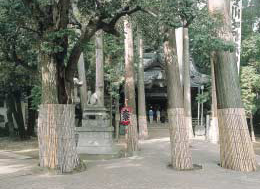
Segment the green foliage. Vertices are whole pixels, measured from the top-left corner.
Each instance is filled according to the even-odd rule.
[[[32,103],[32,109],[34,110],[38,110],[39,106],[41,103],[41,99],[42,91],[41,86],[39,86],[35,85],[35,87],[34,85],[31,91]]]
[[[253,34],[248,36],[247,38],[242,41],[242,45],[241,60],[241,64],[244,65],[249,65],[247,64],[255,65],[259,71],[260,61],[260,33],[253,33]]]
[[[203,94],[197,94],[196,99],[197,102],[201,103],[205,103],[209,101],[211,96],[209,95],[212,95],[208,92],[204,92]]]
[[[210,72],[210,53],[213,51],[223,50],[224,51],[234,51],[236,45],[232,42],[226,42],[220,39],[216,36],[216,29],[222,26],[220,19],[212,19],[208,12],[208,9],[209,8],[205,7],[201,9],[200,13],[195,19],[193,23],[191,24],[190,29],[190,46],[192,57],[193,57],[197,67],[203,72],[208,73]]]
[[[241,89],[242,99],[247,115],[254,114],[260,106],[258,96],[257,98],[259,91],[260,93],[260,75],[257,71],[253,66],[246,66],[241,68]]]
[[[245,109],[248,116],[251,114],[255,114],[258,109],[259,111],[260,105],[259,95],[260,89],[260,35],[259,24],[260,12],[259,14],[260,2],[257,0],[244,0],[243,3],[243,11],[242,34],[242,38],[241,61],[241,72],[240,76],[242,100],[244,104]]]
[[[36,71],[37,59],[37,55],[38,49],[36,48],[38,43],[34,31],[29,30],[25,29],[25,25],[28,26],[32,23],[25,17],[29,15],[25,10],[20,1],[8,0],[6,1],[0,1],[0,81],[3,85],[3,88],[1,88],[1,93],[8,93],[12,92],[17,91],[25,92],[29,86],[31,86],[34,82],[38,80],[32,71]]]
[[[124,81],[124,56],[122,56],[124,53],[123,43],[123,39],[120,40],[120,38],[116,38],[111,35],[108,34],[104,35],[104,52],[106,59],[106,63],[104,67],[105,76],[105,83],[107,83],[107,87],[106,89],[110,95],[114,98],[119,98],[119,90],[120,86]]]

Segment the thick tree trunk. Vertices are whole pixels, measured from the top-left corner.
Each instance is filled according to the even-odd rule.
[[[214,66],[215,70],[217,95],[218,113],[220,140],[220,158],[222,167],[239,171],[256,171],[256,161],[254,152],[248,129],[244,110],[241,99],[239,81],[236,62],[234,53],[222,51],[216,51],[216,61]],[[230,16],[230,1],[228,0],[215,1],[209,0],[209,10],[213,17],[217,15],[222,15],[223,25],[220,29],[219,27],[218,36],[225,41],[232,41],[231,23]]]
[[[85,65],[83,53],[82,53],[79,60],[77,65],[78,69],[79,79],[81,83],[82,81],[82,85],[80,87],[80,95],[81,109],[84,110],[84,109],[87,105],[88,100],[87,97],[88,99],[87,92],[87,86],[85,70]]]
[[[167,84],[168,104],[168,113],[170,134],[171,146],[171,163],[173,167],[178,170],[187,170],[193,168],[191,154],[189,147],[189,134],[187,125],[185,120],[183,100],[183,95],[182,90],[178,90],[181,88],[180,75],[178,65],[176,47],[175,36],[175,32],[172,30],[167,30],[165,33],[164,42],[163,47],[164,45],[164,52],[166,67]]]
[[[39,153],[40,165],[41,167],[45,167],[55,169],[60,173],[71,172],[80,165],[79,157],[76,152],[75,133],[75,109],[74,105],[50,104],[45,104],[40,106],[40,110],[38,128]]]
[[[139,44],[139,56],[138,75],[138,115],[139,133],[139,138],[142,140],[148,138],[147,120],[146,113],[145,97],[144,80],[144,76],[143,57],[143,40],[140,33],[139,34],[138,38]]]
[[[42,85],[43,89],[42,100],[42,104],[39,111],[38,128],[39,154],[40,166],[55,169],[59,172],[63,173],[72,171],[80,165],[79,159],[76,150],[75,135],[74,131],[75,127],[75,107],[72,105],[65,105],[59,104],[58,95],[58,81],[57,70],[58,64],[54,56],[50,55],[42,55]]]
[[[128,16],[126,16],[124,22],[124,31],[125,39],[124,38],[125,49],[125,97],[128,101],[128,105],[132,110],[130,125],[128,125],[128,126],[127,149],[128,153],[132,153],[138,150],[138,143],[137,122],[136,110],[135,91],[135,81],[134,76],[135,78],[134,69],[134,55],[133,40],[133,36],[132,25]]]
[[[100,30],[96,32],[96,93],[98,97],[98,105],[100,106],[104,106],[104,54],[103,36],[103,32],[104,31]]]
[[[212,52],[211,55],[211,76],[212,96],[212,105],[211,109],[212,113],[211,123],[209,131],[209,138],[210,142],[214,143],[218,143],[219,139],[219,132],[218,123],[217,106],[217,102],[216,89],[215,78],[214,63],[216,60],[216,56],[215,52]]]
[[[192,122],[191,103],[191,91],[190,72],[190,68],[189,49],[189,39],[188,28],[183,28],[183,64],[184,72],[183,77],[184,95],[184,108],[186,123],[188,127],[189,135],[189,137],[190,139],[194,137],[194,134],[192,126]]]
[[[41,54],[41,63],[42,83],[42,103],[45,104],[57,104],[59,103],[58,96],[58,78],[57,61],[54,56],[49,55],[45,54]]]

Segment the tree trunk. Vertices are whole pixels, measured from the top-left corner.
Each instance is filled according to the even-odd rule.
[[[25,139],[26,137],[26,132],[25,128],[23,115],[21,101],[21,93],[19,92],[18,91],[15,95],[15,101],[16,107],[14,112],[13,113],[14,116],[18,127],[19,135],[21,139]]]
[[[39,109],[38,130],[39,154],[40,166],[49,168],[54,169],[61,173],[67,172],[71,172],[80,165],[79,159],[76,151],[75,134],[74,130],[75,128],[75,107],[72,105],[65,105],[59,104],[58,93],[58,79],[57,72],[58,64],[56,60],[53,55],[42,55],[42,87],[43,91],[42,96],[42,104]]]
[[[116,98],[115,110],[116,108],[115,115],[115,137],[118,142],[119,139],[119,131],[120,121],[120,117],[119,102],[119,97]]]
[[[240,73],[240,62],[241,46],[241,42],[242,18],[242,0],[231,0],[230,11],[232,19],[232,32],[234,41],[236,45],[236,58],[238,73]]]
[[[42,103],[45,104],[57,104],[59,103],[58,96],[58,87],[57,89],[58,83],[58,75],[57,64],[58,64],[54,56],[54,55],[41,54],[41,63],[42,83]]]
[[[85,70],[85,66],[84,57],[83,53],[81,53],[80,58],[77,65],[78,69],[79,79],[81,83],[82,81],[82,85],[80,87],[80,99],[82,112],[84,109],[87,105],[88,100],[87,97],[88,99],[87,92],[87,86]]]
[[[28,89],[27,93],[28,99],[28,118],[27,133],[28,136],[35,136],[34,127],[35,129],[36,121],[37,114],[36,110],[32,109],[32,101],[31,90],[33,89],[29,88],[31,89]]]
[[[12,107],[16,105],[13,105],[14,103],[13,97],[12,99],[8,94],[6,98],[7,112],[8,125],[9,135],[11,137],[15,137],[14,126],[13,118],[13,114]]]
[[[216,61],[216,57],[215,52],[212,52],[211,55],[211,76],[212,98],[212,105],[211,109],[212,113],[212,118],[209,131],[209,138],[210,142],[214,143],[218,143],[219,139],[219,130],[218,125],[217,108],[217,103],[216,88],[215,79],[214,62]]]
[[[181,86],[182,88],[184,84],[183,82],[184,78],[183,80],[184,74],[184,61],[183,63],[184,59],[184,45],[183,47],[184,43],[184,34],[183,32],[184,28],[182,27],[176,29],[175,30],[176,46],[178,62],[179,66],[180,80]]]
[[[167,84],[168,104],[168,113],[170,134],[171,146],[171,163],[173,167],[178,170],[187,170],[193,168],[191,154],[189,147],[189,135],[188,128],[185,121],[184,109],[183,100],[183,95],[182,90],[177,90],[181,88],[179,68],[178,67],[177,54],[176,50],[175,33],[173,30],[166,30],[164,38],[164,52],[166,67]]]
[[[189,48],[189,39],[188,28],[183,28],[183,64],[184,72],[183,76],[184,94],[184,108],[186,123],[188,127],[189,135],[189,137],[190,139],[194,137],[194,135],[192,126],[192,122],[191,103],[191,91],[190,72],[190,67]]]
[[[103,36],[103,32],[104,31],[100,30],[96,32],[96,93],[98,97],[98,105],[103,107],[104,105],[104,54]]]
[[[19,136],[22,140],[26,138],[26,134],[24,124],[22,111],[20,99],[20,93],[18,92],[14,93],[16,94],[9,93],[8,96],[7,104],[9,117],[8,120],[10,123],[11,131],[13,128],[11,127],[15,126],[13,124],[13,117],[15,120],[18,128],[18,132]]]
[[[40,166],[55,169],[60,173],[71,172],[80,164],[78,156],[76,152],[75,133],[75,120],[74,105],[49,104],[45,104],[40,106],[40,110],[38,127],[39,151]]]
[[[135,91],[135,81],[134,76],[135,78],[134,69],[134,57],[133,40],[133,36],[132,25],[130,21],[130,17],[126,16],[124,20],[124,31],[125,39],[124,38],[125,49],[125,97],[128,101],[128,105],[132,110],[130,125],[128,125],[128,126],[127,149],[128,153],[132,153],[138,150],[138,143],[137,122],[136,110]]]
[[[111,90],[110,99],[109,103],[110,103],[109,107],[110,111],[110,116],[109,114],[110,118],[110,127],[113,127],[113,102],[112,89]]]
[[[220,158],[222,167],[239,171],[256,171],[256,160],[246,121],[245,112],[242,104],[240,92],[239,80],[234,52],[224,51],[216,51],[216,61],[214,65],[216,80],[218,115],[220,139]],[[226,41],[232,41],[231,23],[230,16],[230,1],[228,0],[215,1],[209,0],[209,10],[213,17],[221,15],[223,23],[222,27],[218,29],[218,37]]]
[[[138,75],[138,115],[139,133],[139,138],[142,140],[147,139],[148,137],[147,121],[146,112],[145,95],[144,80],[144,76],[143,57],[143,40],[140,33],[138,33],[139,47],[139,56]]]
[[[253,120],[253,115],[251,112],[250,117],[250,126],[251,134],[251,138],[252,142],[256,142],[254,131]]]

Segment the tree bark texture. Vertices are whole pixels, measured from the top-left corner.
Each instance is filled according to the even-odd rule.
[[[41,53],[41,63],[42,83],[42,103],[45,104],[57,104],[59,103],[58,94],[58,77],[57,62],[53,56],[51,55]]]
[[[133,36],[132,25],[130,21],[130,17],[126,16],[124,20],[124,33],[125,37],[124,41],[125,47],[125,97],[128,101],[128,105],[132,110],[130,125],[128,125],[127,148],[127,152],[131,153],[138,150],[138,143],[137,122],[136,110],[135,91],[135,87],[134,60],[134,55],[133,40]]]
[[[217,102],[216,89],[215,78],[214,63],[216,60],[216,56],[215,52],[212,52],[211,55],[211,76],[212,98],[211,112],[212,111],[211,123],[209,131],[209,138],[210,142],[214,143],[218,143],[219,139],[219,132],[218,123],[217,106]]]
[[[80,95],[81,109],[84,110],[84,109],[87,105],[88,100],[87,97],[88,99],[87,92],[87,84],[86,79],[85,66],[84,57],[83,53],[82,53],[79,60],[77,65],[78,69],[79,79],[82,83],[82,85],[80,87]]]
[[[183,78],[184,96],[184,108],[186,123],[188,127],[189,134],[189,138],[193,138],[194,136],[194,134],[192,126],[192,122],[191,103],[191,90],[190,71],[189,44],[189,39],[188,28],[184,27],[186,28],[183,28],[183,65],[184,71]]]
[[[38,122],[38,132],[39,150],[39,154],[40,166],[55,169],[60,173],[71,172],[80,165],[79,158],[76,151],[75,134],[75,109],[74,105],[49,104],[45,104],[40,106],[40,110]]]
[[[187,125],[185,120],[183,100],[183,94],[182,90],[178,90],[181,88],[179,68],[178,67],[177,54],[176,49],[175,34],[174,30],[166,30],[164,38],[164,52],[166,67],[167,84],[168,104],[168,112],[169,124],[171,147],[171,163],[173,167],[178,170],[187,170],[193,168],[192,161],[191,152],[189,148],[189,134]]]
[[[239,74],[240,70],[240,62],[241,46],[241,42],[242,18],[242,0],[231,0],[230,3],[231,3],[230,7],[230,11],[232,19],[232,32],[234,41],[236,45],[236,49],[235,47],[236,53],[236,59],[238,71]]]
[[[147,121],[146,112],[145,96],[144,79],[144,75],[143,56],[143,40],[140,33],[139,32],[138,37],[139,45],[139,56],[138,75],[138,115],[139,133],[139,138],[142,140],[147,139],[148,137]]]
[[[96,32],[96,91],[98,98],[98,103],[100,106],[104,106],[104,53],[103,36],[103,32],[104,31],[100,30]]]
[[[245,113],[241,100],[239,80],[234,52],[224,51],[216,51],[216,61],[214,65],[216,80],[217,103],[218,111],[218,117],[220,140],[220,159],[222,167],[239,171],[245,171],[247,172],[256,170],[256,161],[254,152],[248,129]],[[213,17],[217,14],[221,16],[224,25],[218,29],[218,37],[226,41],[233,41],[232,36],[230,12],[230,1],[228,0],[215,1],[209,0],[209,10]]]

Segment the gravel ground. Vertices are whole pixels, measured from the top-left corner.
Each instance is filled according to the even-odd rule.
[[[52,175],[42,171],[37,166],[38,160],[25,156],[17,155],[11,152],[0,151],[0,189],[91,189],[234,189],[256,189],[260,188],[260,170],[250,173],[242,173],[224,169],[218,166],[219,158],[219,149],[218,145],[211,144],[201,140],[193,140],[191,145],[193,160],[194,164],[202,165],[203,169],[192,171],[176,171],[168,168],[170,153],[170,148],[169,139],[166,135],[161,137],[157,136],[141,143],[141,150],[135,157],[107,160],[87,161],[87,171],[71,175]],[[260,163],[260,157],[257,156],[258,163]]]

